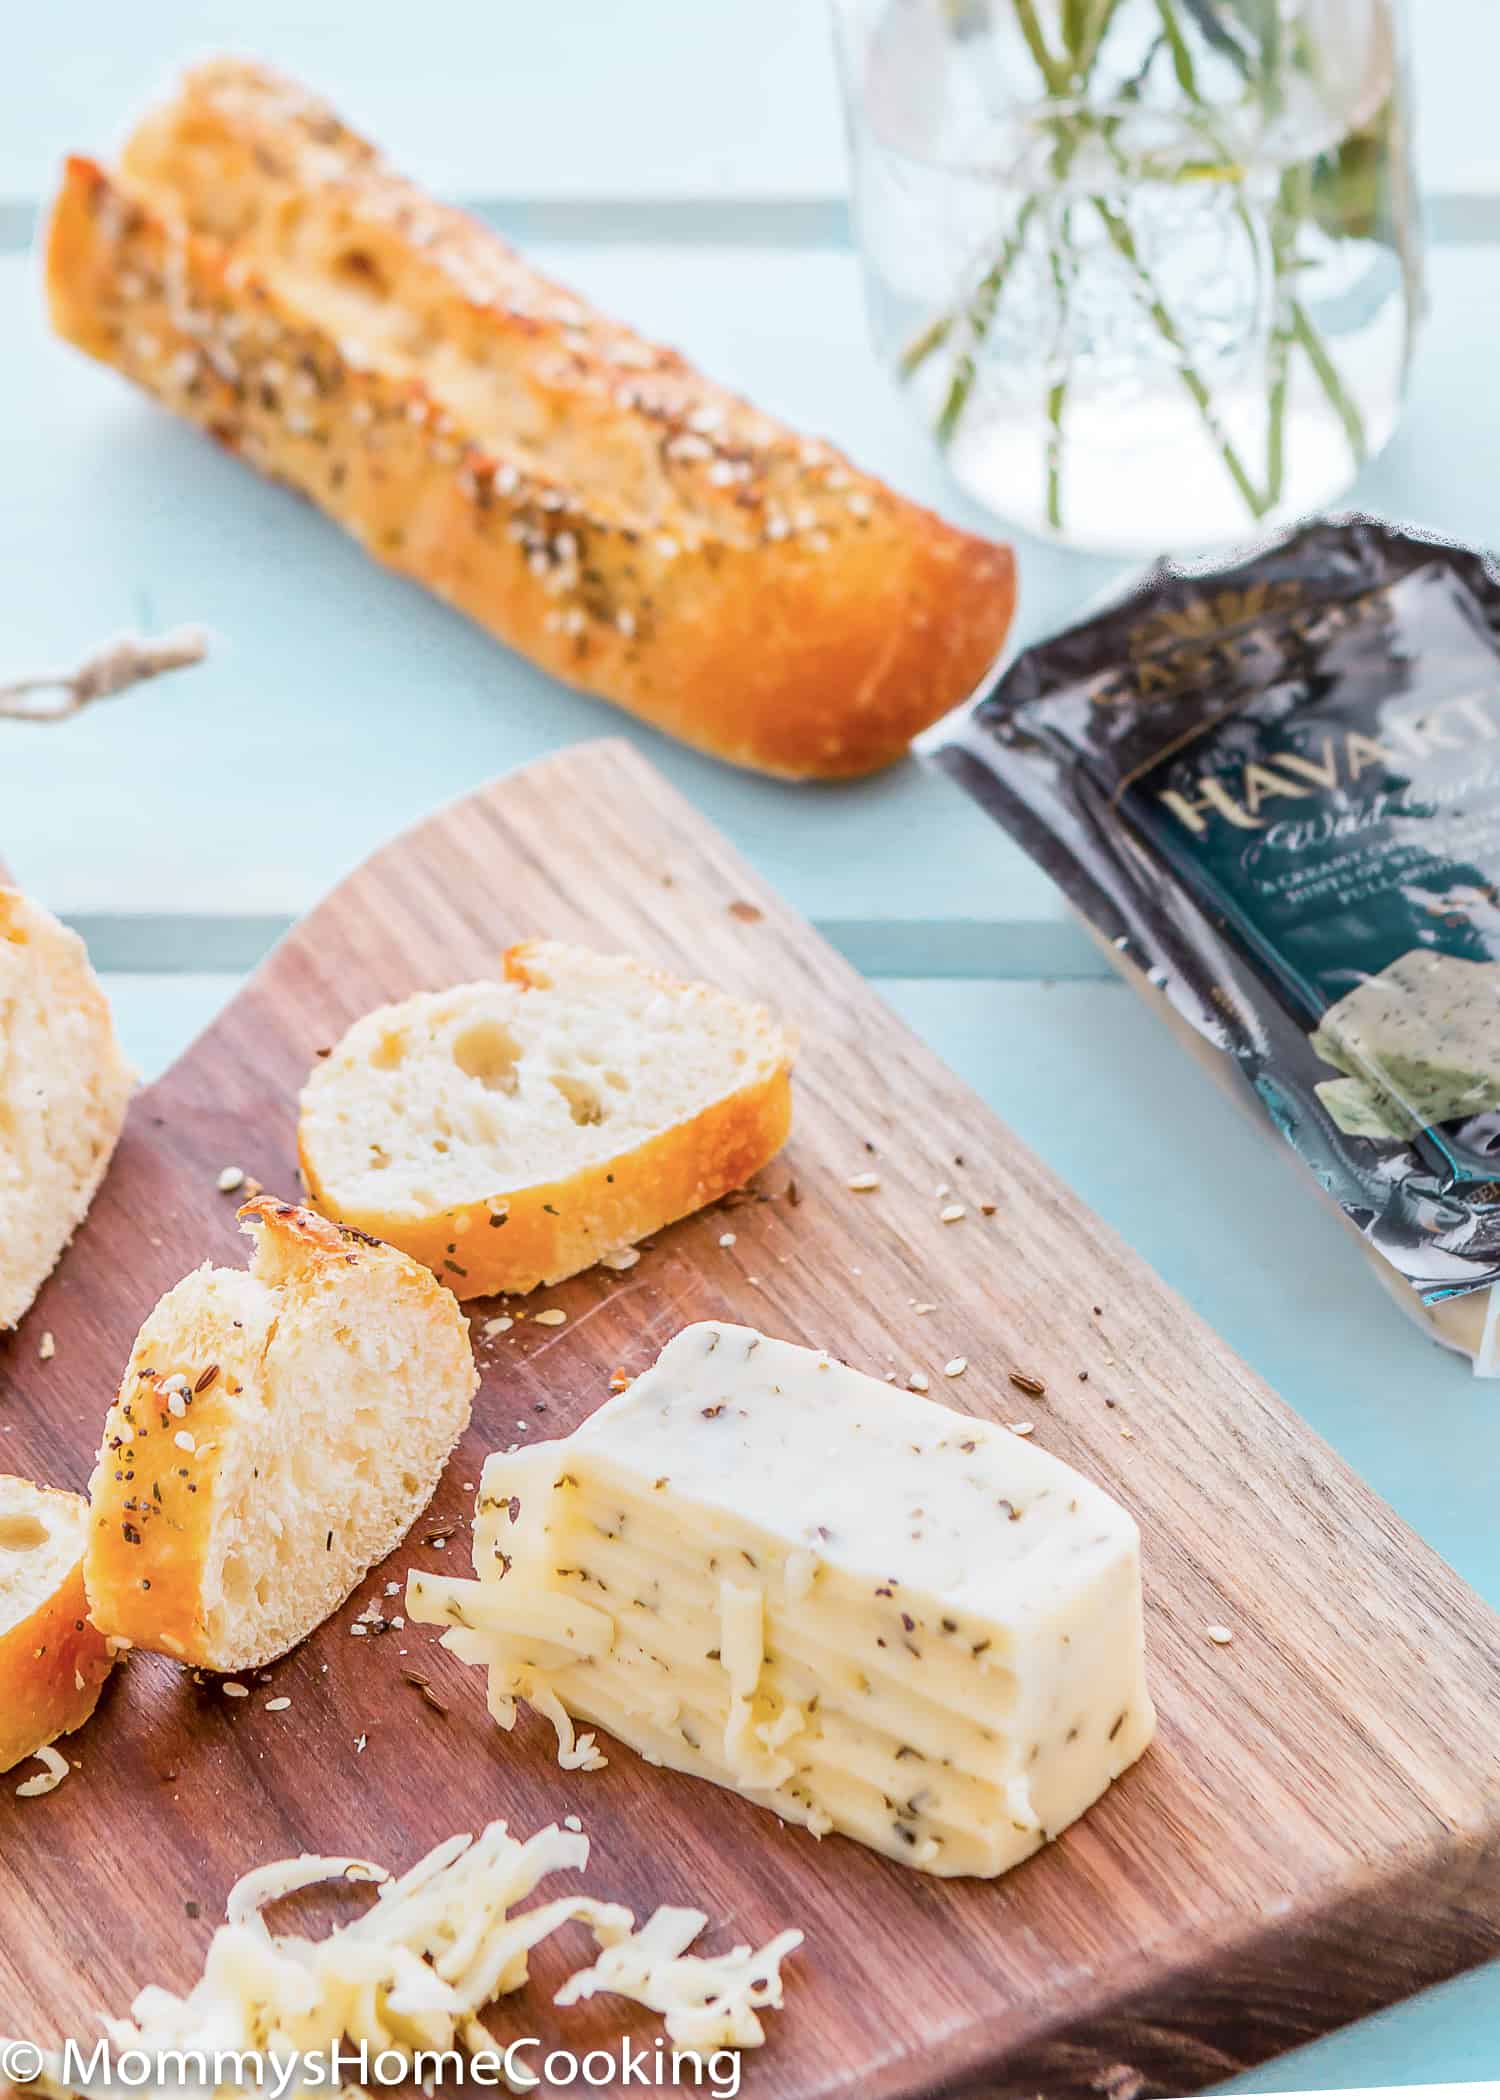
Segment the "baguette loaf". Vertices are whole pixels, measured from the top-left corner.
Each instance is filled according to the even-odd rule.
[[[805,440],[538,274],[482,225],[423,196],[321,103],[264,68],[221,60],[187,75],[176,100],[140,125],[113,175],[83,158],[68,161],[48,240],[47,277],[53,324],[70,342],[119,369],[258,468],[300,488],[385,563],[417,579],[563,680],[604,696],[690,743],[731,761],[788,777],[857,775],[895,760],[913,735],[970,692],[999,653],[1014,602],[1011,551],[953,528],[854,470],[828,443]]]
[[[315,1069],[303,1093],[298,1148],[311,1200],[325,1213],[385,1238],[435,1270],[461,1298],[527,1290],[563,1279],[739,1187],[780,1149],[789,1128],[792,1039],[763,1009],[747,1007],[709,985],[685,983],[631,961],[556,942],[514,946],[504,957],[504,978],[416,996],[363,1017]]]
[[[108,1006],[79,937],[15,889],[0,887],[0,1330],[17,1324],[85,1215],[112,1156],[128,1105],[132,1076],[119,1051]]]
[[[139,1646],[215,1671],[251,1670],[286,1652],[341,1604],[371,1566],[395,1548],[428,1500],[468,1417],[477,1381],[466,1326],[451,1294],[402,1254],[296,1207],[261,1197],[238,1213],[256,1243],[249,1272],[203,1267],[166,1293],[141,1330],[108,1422],[91,1489],[93,1512],[84,1574],[95,1623]]]
[[[0,1772],[5,1772],[78,1727],[91,1716],[114,1660],[105,1638],[89,1621],[82,1568],[89,1508],[82,1496],[39,1487],[13,1476],[0,1476]]]

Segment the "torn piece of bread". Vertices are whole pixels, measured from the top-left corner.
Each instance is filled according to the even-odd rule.
[[[110,1160],[124,1120],[133,1078],[118,1047],[107,1002],[79,937],[14,888],[0,886],[0,1330],[18,1323],[86,1214]]]
[[[856,775],[898,759],[913,735],[972,692],[999,655],[1015,601],[1011,550],[955,528],[856,470],[831,444],[802,437],[540,274],[480,223],[422,194],[306,90],[260,66],[222,59],[189,72],[174,100],[140,124],[114,173],[81,158],[68,162],[48,234],[47,279],[53,326],[76,346],[118,369],[249,463],[305,492],[381,562],[416,579],[555,675],[727,760],[789,777]]]
[[[531,941],[506,951],[503,978],[419,995],[363,1016],[313,1072],[303,1092],[298,1147],[311,1200],[328,1215],[384,1238],[434,1269],[462,1299],[553,1284],[738,1188],[779,1150],[790,1128],[793,1039],[763,1008],[748,1006],[707,984],[683,982],[626,957],[607,957],[564,943]]]
[[[90,1621],[82,1568],[88,1525],[88,1505],[82,1496],[41,1487],[12,1476],[0,1476],[0,1772],[5,1772],[78,1727],[91,1716],[114,1659],[105,1638]]]
[[[109,1419],[91,1487],[93,1509],[85,1573],[95,1623],[143,1647],[222,1673],[254,1668],[288,1651],[340,1605],[370,1568],[396,1547],[428,1500],[467,1421],[477,1380],[465,1322],[450,1292],[402,1253],[300,1208],[262,1196],[238,1213],[256,1245],[248,1272],[202,1267],[165,1294],[141,1330]]]

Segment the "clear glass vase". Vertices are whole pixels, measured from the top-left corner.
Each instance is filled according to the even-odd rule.
[[[880,352],[963,488],[999,517],[1071,545],[1129,553],[1195,549],[1244,538],[1335,501],[1390,435],[1399,414],[1422,293],[1398,0],[833,0],[851,143],[854,209],[872,328]]]

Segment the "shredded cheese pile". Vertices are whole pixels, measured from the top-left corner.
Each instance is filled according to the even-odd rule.
[[[623,1995],[663,2016],[669,2038],[686,2052],[707,2056],[717,2050],[756,2047],[765,2039],[757,2008],[783,2004],[780,1964],[802,1941],[801,1931],[786,1930],[757,1952],[743,1944],[718,1957],[694,1957],[685,1952],[707,1923],[703,1912],[663,1906],[638,1932],[605,1944],[595,1965],[570,1977],[556,1996],[555,2003],[565,2007],[602,1992]]]
[[[579,1893],[515,1913],[515,1908],[552,1872],[584,1868],[590,1851],[587,1836],[552,1825],[519,1843],[498,1820],[474,1839],[462,1834],[444,1841],[399,1880],[368,1860],[304,1856],[256,1870],[234,1885],[200,1979],[185,1997],[151,1985],[135,1999],[131,2019],[106,2022],[115,2050],[234,2052],[322,2055],[340,2044],[403,2052],[489,2049],[494,2044],[478,2017],[486,2005],[526,1983],[530,1950],[571,1920],[586,1924],[602,1951],[595,1965],[568,1978],[555,2002],[567,2006],[602,1991],[626,1996],[663,2015],[668,2035],[687,2052],[759,2045],[764,2035],[755,2007],[782,2003],[779,1965],[803,1935],[785,1931],[757,1954],[742,1946],[721,1957],[691,1957],[683,1952],[707,1922],[702,1912],[662,1908],[636,1933],[630,1909]],[[377,1902],[356,1920],[319,1941],[270,1931],[261,1908],[309,1885],[332,1880],[375,1883]],[[37,2087],[56,2096],[70,2093],[54,2057]]]

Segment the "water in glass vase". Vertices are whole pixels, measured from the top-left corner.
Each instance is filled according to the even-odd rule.
[[[989,510],[1041,534],[1104,550],[1139,553],[1232,541],[1329,504],[1390,435],[1401,404],[1416,297],[1415,251],[1401,217],[1401,167],[1386,133],[1397,78],[1391,69],[1373,110],[1342,105],[1284,60],[1269,118],[1267,96],[1212,47],[1195,53],[1184,31],[1179,63],[1150,70],[1172,8],[1152,5],[1159,36],[1134,50],[1136,93],[1106,100],[1063,93],[1079,70],[1059,68],[1052,93],[1025,101],[980,93],[937,128],[879,121],[893,109],[907,119],[922,82],[905,51],[893,104],[889,46],[885,79],[853,125],[856,209],[873,330],[906,395],[942,447],[954,477]],[[1120,74],[1108,45],[1090,60],[1095,73]],[[1197,30],[1208,13],[1184,7],[1183,20]],[[909,16],[921,0],[897,0],[891,14]]]

